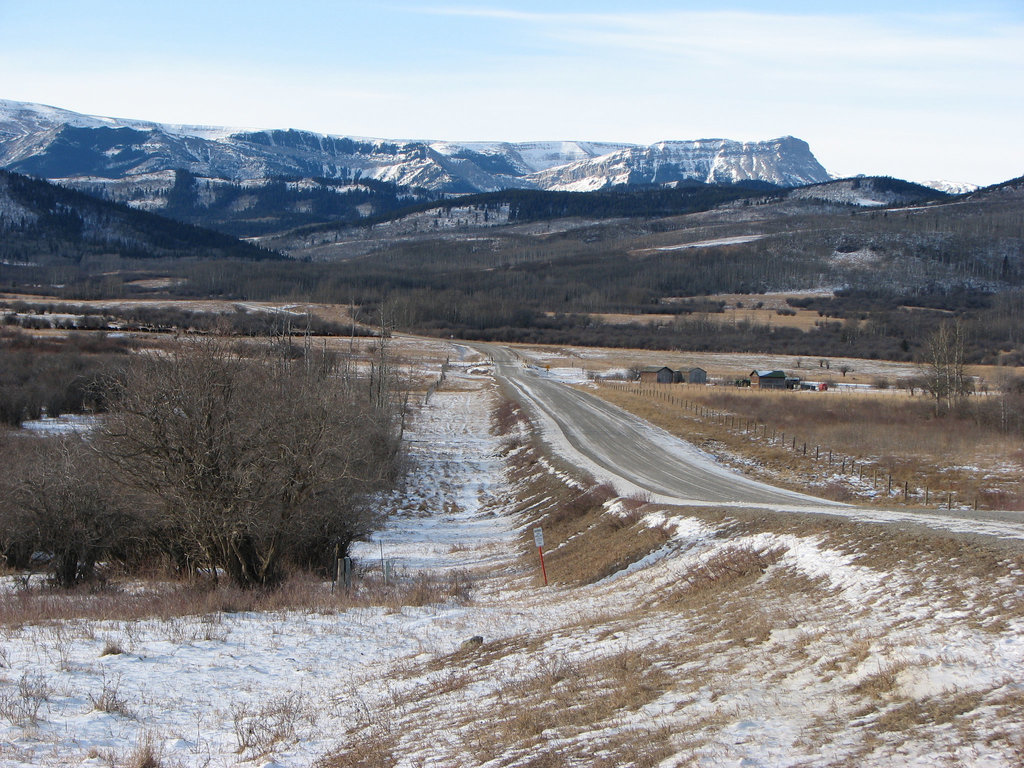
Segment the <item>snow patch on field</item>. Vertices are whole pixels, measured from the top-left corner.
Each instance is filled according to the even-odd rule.
[[[661,251],[672,251],[699,248],[715,247],[742,244],[757,241],[767,236],[763,234],[752,234],[754,235],[736,236],[709,239],[676,245],[656,247],[652,250]]]

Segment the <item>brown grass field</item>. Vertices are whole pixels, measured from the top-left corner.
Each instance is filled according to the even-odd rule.
[[[936,417],[933,401],[921,395],[912,396],[904,392],[771,392],[743,388],[690,385],[630,385],[605,383],[596,390],[600,396],[768,480],[842,501],[879,498],[918,505],[937,506],[952,501],[954,505],[1020,509],[1024,504],[1024,438],[1001,432],[993,421],[998,418],[996,398],[974,397],[958,412]]]

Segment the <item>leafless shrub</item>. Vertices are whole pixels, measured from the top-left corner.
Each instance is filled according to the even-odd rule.
[[[42,634],[46,641],[47,653],[51,652],[59,666],[63,670],[70,670],[72,650],[74,646],[74,640],[71,629],[62,623],[53,623],[43,628]]]
[[[0,502],[0,549],[7,551],[28,550],[47,554],[48,567],[56,583],[65,588],[94,577],[96,561],[120,554],[138,532],[137,516],[124,508],[114,496],[110,483],[104,480],[94,453],[82,438],[76,436],[21,439],[17,447],[18,461],[8,465],[8,476],[4,502]]]
[[[15,726],[28,727],[37,725],[39,721],[39,713],[42,705],[48,702],[52,692],[52,688],[48,680],[42,674],[25,672],[19,679],[16,688],[6,687],[0,690],[0,716]]]
[[[101,687],[98,692],[89,694],[89,699],[96,711],[119,715],[126,718],[134,719],[135,715],[128,705],[127,701],[120,689],[120,676],[114,679],[108,679],[104,671],[101,681]]]
[[[379,521],[375,508],[363,503],[366,494],[388,486],[396,474],[401,404],[392,394],[390,377],[378,372],[369,383],[337,379],[329,359],[311,354],[298,364],[285,355],[271,357],[273,344],[262,361],[241,357],[222,341],[204,340],[178,346],[172,355],[152,355],[135,359],[111,385],[111,408],[96,449],[111,466],[111,474],[136,495],[157,532],[152,538],[187,571],[222,572],[239,587],[278,586],[286,577],[289,564],[310,567],[324,566],[325,553],[346,552],[350,542],[372,530]]]
[[[271,699],[262,705],[253,707],[246,703],[236,703],[231,706],[233,727],[238,747],[236,751],[247,759],[254,759],[270,754],[280,745],[291,742],[296,739],[298,726],[305,716],[303,699],[300,693],[292,693]]]

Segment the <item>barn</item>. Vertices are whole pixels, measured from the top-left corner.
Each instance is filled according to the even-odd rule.
[[[707,371],[699,367],[693,367],[691,368],[680,371],[682,381],[692,384],[707,384]]]
[[[671,368],[667,366],[649,366],[641,369],[640,374],[640,381],[644,383],[673,383],[677,381],[677,373]]]
[[[755,370],[750,373],[750,385],[753,388],[766,389],[785,389],[787,376],[783,370]]]

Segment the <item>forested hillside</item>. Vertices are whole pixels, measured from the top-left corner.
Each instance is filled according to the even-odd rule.
[[[191,226],[29,177],[0,169],[0,222],[4,235],[1,254],[4,261],[36,261],[57,258],[79,261],[88,255],[112,252],[125,257],[147,258],[169,256],[191,256],[203,258],[232,257],[256,260],[280,257],[276,254],[228,236],[195,226]]]
[[[122,282],[132,279],[131,271],[158,260],[242,260],[250,262],[280,259],[281,255],[221,233],[182,223],[0,169],[0,290],[37,290],[50,294],[56,287],[75,286],[69,290],[82,294],[97,295],[97,291],[118,291]]]
[[[919,199],[934,193],[894,180],[850,180],[792,192],[697,186],[672,190],[623,189],[589,193],[549,193],[521,190],[437,202],[358,226],[305,228],[263,241],[269,248],[288,253],[289,260],[228,238],[95,201],[87,214],[71,212],[61,196],[76,194],[8,174],[6,188],[35,189],[47,202],[30,209],[9,195],[4,225],[16,233],[6,244],[0,274],[5,289],[80,298],[134,294],[323,302],[354,306],[361,317],[386,318],[390,327],[462,338],[663,348],[754,351],[919,360],[927,335],[944,322],[958,318],[964,322],[972,361],[1024,361],[1020,328],[1024,326],[1024,186],[1020,179],[963,197],[899,205],[853,204],[844,198],[851,192]],[[764,294],[770,292],[796,293],[796,304],[780,307],[780,316],[803,309],[818,312],[818,322],[801,328],[782,322],[737,320],[723,301],[701,299],[722,294]],[[129,237],[128,221],[153,223],[149,238]],[[104,214],[117,210],[117,226],[98,226]],[[800,292],[821,297],[801,304]],[[254,259],[242,269],[232,259]],[[189,195],[195,182],[182,174]]]

